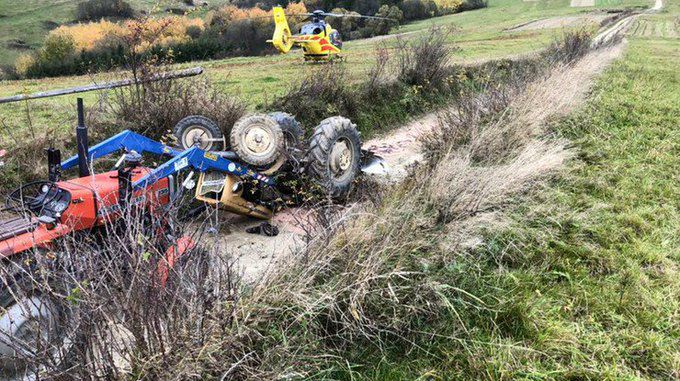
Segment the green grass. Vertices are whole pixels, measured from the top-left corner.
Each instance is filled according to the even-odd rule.
[[[456,301],[457,312],[433,322],[418,322],[420,330],[440,334],[419,342],[422,349],[405,354],[393,347],[384,358],[371,349],[355,351],[352,371],[340,367],[331,376],[348,380],[462,379],[525,380],[668,380],[680,378],[680,185],[678,181],[680,162],[680,79],[676,65],[680,39],[632,38],[623,59],[614,64],[599,80],[588,105],[554,126],[554,132],[573,141],[577,157],[566,172],[535,196],[522,198],[504,228],[488,229],[484,247],[441,270],[435,278],[423,278],[423,283],[444,279],[484,300],[484,309]]]

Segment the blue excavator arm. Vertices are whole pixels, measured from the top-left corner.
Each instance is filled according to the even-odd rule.
[[[143,189],[151,185],[161,179],[177,173],[187,168],[190,168],[199,172],[216,171],[254,180],[270,186],[275,184],[274,180],[267,176],[259,174],[245,166],[224,158],[214,153],[202,150],[197,147],[193,147],[177,155],[148,174],[134,183],[133,190]]]
[[[90,163],[95,159],[99,158],[121,151],[135,151],[140,154],[149,153],[157,155],[161,155],[165,154],[173,157],[181,154],[181,152],[154,140],[129,130],[126,130],[92,147],[88,151],[88,158]],[[78,165],[78,155],[75,155],[62,163],[61,170],[67,170]]]

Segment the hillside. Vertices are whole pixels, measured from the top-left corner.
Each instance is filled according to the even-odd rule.
[[[28,0],[19,2],[10,0],[0,0],[0,65],[6,65],[13,64],[16,58],[21,54],[39,47],[45,36],[50,30],[61,24],[73,22],[74,14],[78,1],[64,0]],[[161,14],[164,9],[182,7],[184,2],[176,0],[128,0],[130,4],[135,10]],[[227,3],[228,0],[210,0],[209,5],[216,6]],[[196,12],[197,17],[205,12]]]
[[[432,25],[449,26],[454,29],[445,42],[457,49],[453,56],[454,63],[466,64],[504,57],[514,57],[544,48],[548,44],[561,36],[565,30],[584,27],[595,30],[601,21],[612,16],[598,10],[648,6],[651,1],[641,0],[616,0],[603,2],[594,8],[570,8],[568,0],[521,1],[517,0],[490,0],[488,8],[425,20],[406,25],[392,33],[411,40],[427,32]],[[206,69],[206,76],[212,80],[218,88],[245,100],[251,109],[262,107],[285,92],[298,79],[314,67],[302,65],[302,60],[297,53],[284,56],[243,57],[183,64],[179,67],[201,66]],[[95,75],[0,82],[0,96],[4,96],[77,86],[95,81],[100,82],[117,77],[120,73]],[[385,45],[391,50],[396,40],[388,37],[346,42],[346,67],[349,72],[349,80],[356,81],[364,76],[375,60],[376,48]],[[32,122],[37,126],[60,129],[72,123],[73,115],[68,112],[73,101],[72,97],[60,97],[30,102],[35,113]],[[8,126],[21,130],[26,124],[24,106],[17,104],[1,105],[4,119]],[[512,29],[517,26],[544,19],[556,21],[547,28],[540,25]],[[95,103],[97,94],[85,94],[86,103]]]

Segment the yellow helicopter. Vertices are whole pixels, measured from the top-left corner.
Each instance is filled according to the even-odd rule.
[[[342,51],[343,42],[340,33],[324,20],[327,17],[350,17],[372,19],[377,19],[397,21],[393,19],[381,17],[350,14],[344,14],[328,13],[321,10],[317,10],[311,13],[298,14],[295,16],[307,16],[310,22],[303,25],[298,34],[292,34],[283,8],[279,6],[272,8],[275,24],[275,31],[272,39],[267,41],[272,43],[277,50],[283,54],[287,53],[296,45],[302,48],[305,61],[330,61],[339,56]]]

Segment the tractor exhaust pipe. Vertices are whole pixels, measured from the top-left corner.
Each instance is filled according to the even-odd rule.
[[[83,99],[81,98],[77,98],[77,102],[78,124],[76,130],[76,140],[78,152],[78,157],[79,177],[86,177],[90,175],[88,154],[89,148],[87,129],[85,125]]]
[[[51,147],[47,150],[48,160],[48,177],[50,182],[56,182],[60,180],[61,170],[61,153],[59,149],[55,149]]]

